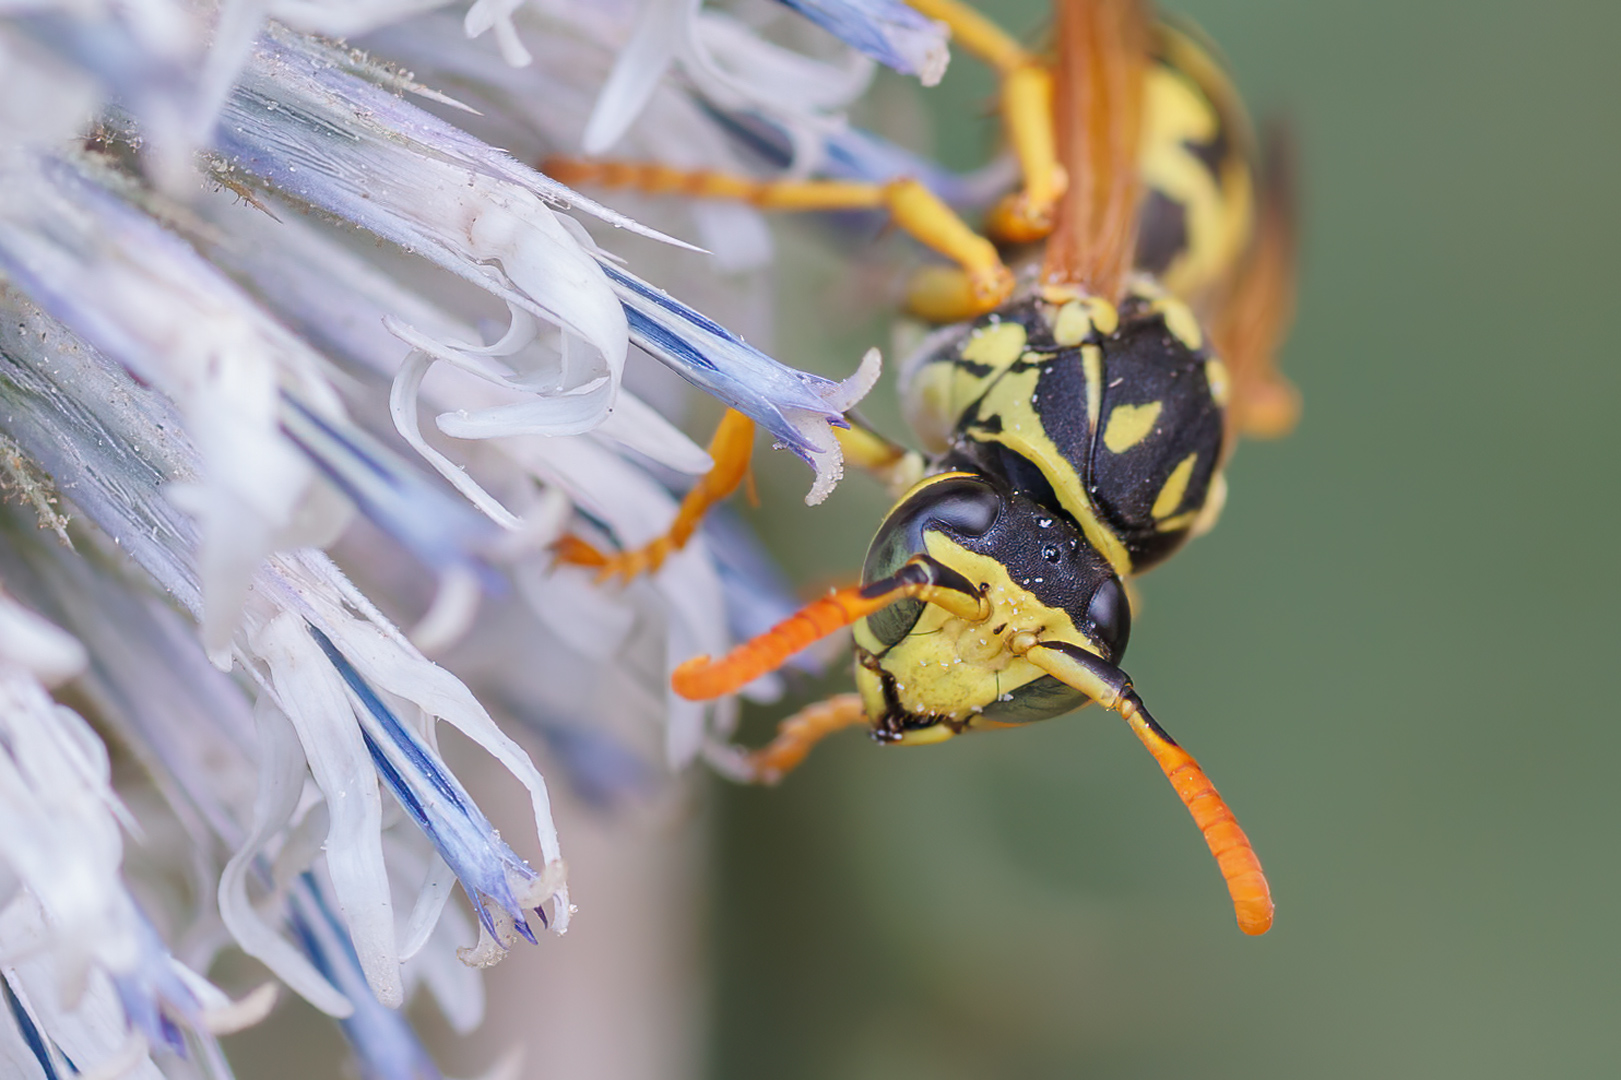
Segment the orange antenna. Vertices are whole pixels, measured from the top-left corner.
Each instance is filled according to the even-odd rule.
[[[839,589],[813,602],[769,630],[739,645],[719,661],[703,655],[680,664],[672,674],[671,683],[676,693],[690,700],[709,700],[735,691],[753,680],[781,666],[791,656],[828,635],[906,597],[940,605],[955,616],[975,622],[989,617],[990,604],[966,578],[924,554],[909,559],[895,574],[864,586]]]
[[[1251,843],[1217,789],[1193,757],[1180,747],[1148,714],[1134,692],[1128,691],[1117,709],[1155,759],[1195,821],[1215,859],[1229,891],[1239,928],[1248,935],[1262,935],[1272,926],[1274,907],[1267,879]]]
[[[1037,667],[1125,718],[1134,732],[1156,760],[1194,820],[1216,860],[1231,897],[1239,927],[1246,935],[1264,934],[1272,924],[1274,908],[1268,884],[1256,853],[1236,818],[1200,766],[1152,719],[1123,671],[1087,650],[1066,642],[1038,640],[1015,633],[1009,645]]]
[[[1134,258],[1140,188],[1137,161],[1143,114],[1144,74],[1149,39],[1143,5],[1137,0],[1060,0],[1056,5],[1055,37],[1058,53],[1055,105],[1058,156],[1069,180],[1046,251],[1042,275],[1047,283],[1076,285],[1111,300],[1117,297]]]

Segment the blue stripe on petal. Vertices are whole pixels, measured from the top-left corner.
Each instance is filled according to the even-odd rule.
[[[12,1017],[25,1043],[38,1062],[48,1080],[61,1080],[55,1064],[55,1059],[46,1043],[45,1038],[28,1011],[17,996],[7,977],[0,975],[0,990],[4,991],[5,1000]]]
[[[449,497],[362,430],[319,415],[294,397],[283,392],[282,428],[329,480],[354,502],[361,512],[428,566],[440,571],[453,566],[471,566],[488,592],[501,590],[503,580],[479,556],[480,550],[500,532],[496,526],[461,500]]]
[[[504,842],[465,789],[415,733],[406,727],[323,632],[309,625],[309,632],[365,709],[376,728],[363,724],[363,735],[380,777],[455,873],[490,934],[500,936],[485,901],[494,901],[511,917],[518,932],[532,943],[535,939],[510,883],[509,874],[530,881],[539,875]]]
[[[944,25],[926,17],[899,0],[778,0],[783,4],[802,14],[862,53],[904,74],[918,76],[925,86],[937,83],[944,72],[949,56],[947,49],[947,31]]]
[[[827,449],[808,440],[801,417],[790,417],[789,413],[810,414],[833,426],[848,427],[835,403],[840,391],[839,383],[782,365],[719,324],[604,258],[599,261],[624,305],[632,341],[693,384],[735,408],[766,428],[784,445],[810,461],[812,453]]]
[[[327,903],[315,879],[308,872],[300,877],[288,896],[289,920],[294,934],[316,968],[354,1003],[354,1013],[339,1022],[366,1080],[441,1080],[442,1076],[403,1013],[383,1006],[371,992],[347,932]]]

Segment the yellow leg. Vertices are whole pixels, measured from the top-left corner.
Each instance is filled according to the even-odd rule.
[[[590,184],[633,188],[647,192],[744,201],[765,209],[793,212],[841,210],[887,210],[897,227],[956,263],[955,288],[947,293],[930,292],[917,313],[935,321],[962,321],[998,308],[1012,293],[1015,281],[992,243],[969,228],[950,208],[918,181],[908,178],[881,183],[830,180],[764,181],[713,171],[682,171],[659,165],[553,158],[542,163],[543,172],[569,185]]]
[[[1004,198],[986,220],[986,231],[996,239],[1012,243],[1026,243],[1044,238],[1053,230],[1055,206],[1067,187],[1067,178],[1058,161],[1054,135],[1053,78],[1046,66],[1003,30],[961,0],[907,0],[918,12],[947,24],[954,43],[995,69],[1001,81],[1001,111],[1003,122],[1023,176],[1024,188]]]
[[[918,452],[910,450],[883,437],[847,415],[851,426],[847,429],[834,429],[846,461],[869,472],[884,482],[896,497],[912,487],[923,477],[924,459]]]
[[[858,694],[841,694],[822,702],[809,706],[781,722],[777,736],[766,746],[748,755],[746,760],[753,773],[752,780],[757,783],[774,785],[803,761],[815,744],[833,733],[867,722],[867,715]]]
[[[570,535],[560,540],[555,551],[559,562],[599,568],[598,581],[620,575],[627,581],[642,573],[656,571],[667,557],[685,546],[710,507],[729,496],[743,482],[752,454],[754,422],[736,410],[728,409],[719,424],[708,448],[714,465],[686,494],[667,532],[641,548],[612,554],[604,553],[580,538]]]

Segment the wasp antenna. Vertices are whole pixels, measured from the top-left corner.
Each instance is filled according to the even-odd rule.
[[[717,661],[705,655],[683,662],[672,672],[671,683],[676,693],[690,700],[709,700],[737,690],[762,675],[777,669],[794,654],[836,631],[907,597],[939,605],[955,616],[977,622],[989,616],[989,602],[964,577],[928,556],[920,555],[908,560],[894,575],[865,585],[835,590],[809,604],[769,630],[741,644]]]
[[[1240,929],[1251,935],[1263,934],[1271,927],[1274,909],[1268,884],[1256,853],[1235,817],[1199,764],[1152,719],[1122,669],[1069,642],[1029,642],[1013,644],[1014,651],[1023,654],[1032,664],[1122,716],[1155,759],[1203,834],[1227,885]]]
[[[1269,886],[1256,852],[1228,806],[1196,760],[1178,745],[1149,715],[1134,691],[1127,690],[1116,708],[1158,763],[1202,833],[1226,883],[1240,929],[1248,935],[1263,935],[1272,926],[1274,909]]]
[[[1048,283],[1078,285],[1110,300],[1117,298],[1135,253],[1140,184],[1137,161],[1142,125],[1145,68],[1149,42],[1146,14],[1141,0],[1062,0],[1056,6],[1057,71],[1055,101],[1058,156],[1069,180],[1042,270]]]

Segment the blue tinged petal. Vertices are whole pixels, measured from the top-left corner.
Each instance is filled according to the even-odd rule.
[[[596,205],[340,66],[346,57],[289,31],[273,29],[261,40],[242,79],[226,103],[216,141],[229,166],[264,180],[284,193],[354,223],[437,264],[514,305],[574,334],[600,351],[616,381],[625,351],[624,320],[594,263],[564,231],[542,200],[563,201],[592,213]],[[599,211],[612,224],[649,233],[619,215]]]
[[[830,490],[842,461],[832,427],[847,427],[842,414],[860,400],[877,376],[875,353],[848,381],[836,382],[782,365],[722,326],[621,267],[604,255],[598,259],[626,310],[633,342],[690,382],[753,419],[818,470],[817,484],[806,501],[819,502]]]
[[[58,1057],[62,1059],[71,1073],[77,1073],[77,1069],[61,1055],[60,1050],[50,1046],[30,1012],[23,1003],[12,986],[9,976],[0,972],[0,989],[3,993],[9,1014],[26,1048],[31,1052],[47,1080],[60,1080],[61,1076],[57,1063]]]
[[[447,864],[454,870],[482,923],[493,937],[501,934],[486,902],[493,902],[505,911],[519,932],[532,943],[535,939],[513,888],[513,882],[532,883],[540,876],[503,841],[467,792],[423,740],[400,721],[325,633],[311,625],[308,630],[362,707],[363,734],[379,774],[405,810],[431,840]],[[545,921],[542,909],[533,909]]]
[[[474,569],[486,590],[502,588],[500,577],[478,556],[500,532],[492,522],[436,487],[365,432],[345,422],[322,416],[291,395],[283,394],[282,430],[306,453],[328,479],[368,517],[429,566],[441,571],[462,565]]]
[[[939,83],[949,60],[947,27],[926,17],[899,0],[778,0],[810,19],[864,54],[904,74],[917,76],[926,87]]]
[[[110,363],[14,290],[0,285],[0,400],[5,404],[4,429],[53,477],[59,489],[71,489],[73,502],[150,575],[158,585],[196,617],[202,600],[189,554],[197,541],[193,521],[160,494],[164,483],[197,477],[196,453],[186,441],[173,436],[184,429],[173,406],[160,394],[134,384],[127,373]]]
[[[332,910],[314,877],[306,872],[294,883],[289,895],[290,922],[297,939],[317,969],[355,1004],[354,1011],[339,1023],[352,1048],[364,1080],[439,1080],[441,1074],[401,1011],[384,1007],[372,994],[343,924]]]

